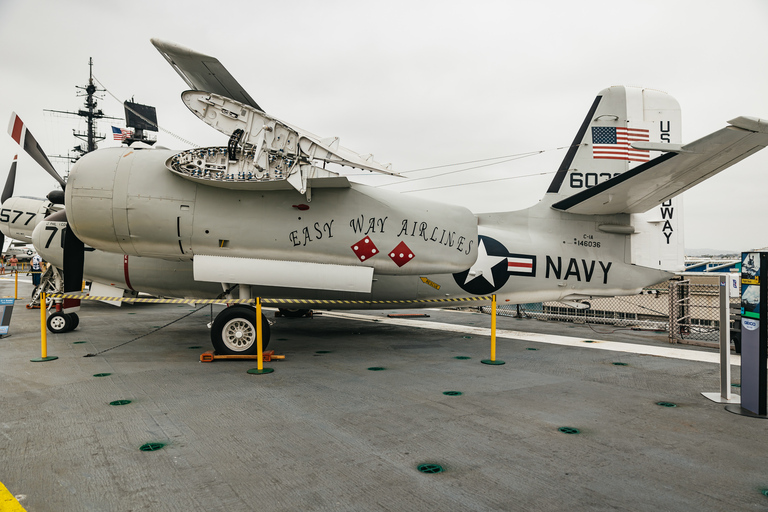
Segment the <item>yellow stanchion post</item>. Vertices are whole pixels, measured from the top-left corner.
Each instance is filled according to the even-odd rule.
[[[497,312],[497,308],[496,295],[493,295],[492,305],[491,330],[491,360],[496,361],[496,328]]]
[[[491,359],[481,360],[482,364],[495,365],[502,365],[506,363],[500,360],[496,360],[496,331],[497,309],[496,295],[494,294],[492,297],[491,326]]]
[[[257,353],[259,357],[257,359],[258,364],[256,369],[249,369],[246,373],[253,374],[264,374],[271,373],[275,370],[271,368],[263,368],[263,358],[262,321],[263,323],[262,314],[261,301],[258,296],[256,299],[256,333]]]
[[[40,307],[41,329],[41,357],[37,359],[31,359],[31,362],[44,362],[58,359],[58,356],[47,356],[47,329],[46,300],[46,293],[41,293],[40,297],[41,303]]]
[[[15,286],[14,299],[18,300],[18,271],[14,271],[15,279]]]
[[[263,357],[262,322],[262,318],[261,303],[260,298],[256,298],[256,317],[257,343],[258,363],[257,367],[259,371],[263,371]]]

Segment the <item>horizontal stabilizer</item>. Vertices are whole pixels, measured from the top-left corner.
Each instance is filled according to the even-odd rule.
[[[215,58],[173,43],[152,38],[151,42],[188,85],[192,89],[209,92],[221,95],[251,106],[263,112],[263,110],[244,89],[222,64]]]
[[[635,149],[647,151],[676,152],[674,153],[684,152],[682,144],[675,144],[659,142],[636,142],[631,144],[631,147]]]
[[[740,117],[729,121],[729,126],[688,144],[680,146],[672,144],[671,151],[610,179],[552,204],[554,209],[580,214],[609,215],[623,213],[641,213],[649,210],[764,148],[768,143],[768,121],[750,117]]]

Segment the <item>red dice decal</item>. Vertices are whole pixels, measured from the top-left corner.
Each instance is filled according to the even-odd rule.
[[[389,256],[400,268],[414,258],[414,254],[413,253],[404,242],[400,242],[389,254]]]
[[[378,254],[378,250],[372,240],[367,236],[355,244],[351,247],[354,252],[361,262],[366,260]]]

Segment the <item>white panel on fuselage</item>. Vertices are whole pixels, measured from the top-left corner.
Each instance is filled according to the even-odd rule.
[[[193,261],[194,280],[198,281],[247,284],[252,285],[367,293],[371,292],[373,268],[367,267],[261,259],[219,256],[195,255]]]
[[[113,285],[112,286],[94,281],[90,285],[89,296],[122,298],[124,294],[124,290]],[[115,300],[117,301],[107,300],[100,300],[101,302],[112,305],[117,307],[121,307],[123,301]]]

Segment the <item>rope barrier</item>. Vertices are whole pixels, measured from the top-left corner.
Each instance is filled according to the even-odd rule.
[[[271,305],[291,304],[310,305],[332,305],[336,304],[349,305],[386,305],[409,304],[452,303],[479,301],[492,301],[492,296],[476,297],[429,299],[395,300],[340,300],[318,299],[283,299],[261,298],[262,304]],[[84,294],[50,293],[46,296],[53,298],[123,302],[142,303],[179,304],[255,304],[256,299],[229,299],[225,298],[213,299],[177,299],[123,297],[95,296]]]

